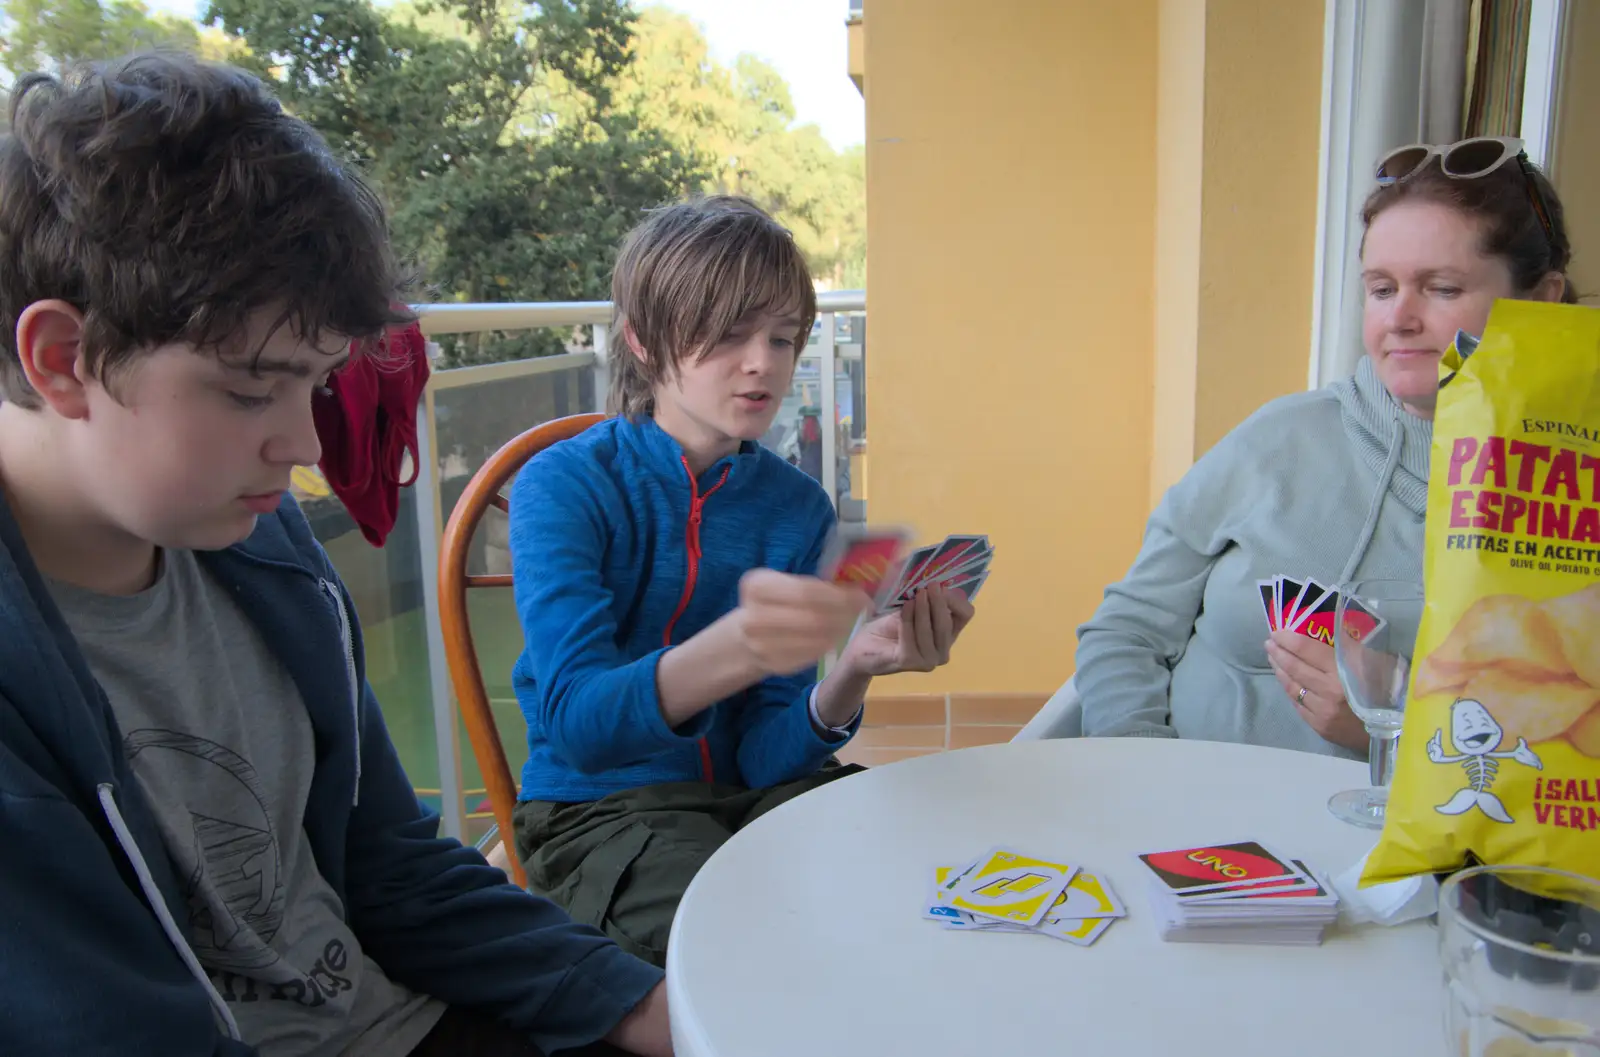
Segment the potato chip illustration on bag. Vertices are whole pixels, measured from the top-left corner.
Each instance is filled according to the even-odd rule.
[[[1424,552],[1425,610],[1413,653],[1412,679],[1382,838],[1367,861],[1363,884],[1454,870],[1474,859],[1489,864],[1547,866],[1591,874],[1600,860],[1600,311],[1576,306],[1499,301],[1475,350],[1462,340],[1443,357],[1433,436]]]
[[[1531,680],[1547,680],[1571,672],[1553,624],[1537,602],[1519,595],[1506,594],[1481,597],[1470,606],[1443,643],[1423,659],[1416,686],[1419,692],[1434,693],[1460,689],[1471,675],[1486,669],[1500,669],[1524,675]]]

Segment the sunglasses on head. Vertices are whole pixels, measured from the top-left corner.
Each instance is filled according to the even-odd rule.
[[[1522,173],[1530,202],[1548,238],[1553,238],[1553,228],[1546,203],[1539,189],[1522,140],[1512,137],[1475,137],[1446,145],[1414,144],[1393,150],[1378,163],[1375,176],[1380,187],[1402,182],[1424,169],[1434,157],[1438,158],[1441,172],[1449,178],[1467,180],[1484,177],[1514,160]]]

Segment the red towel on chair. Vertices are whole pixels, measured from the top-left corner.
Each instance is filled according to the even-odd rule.
[[[358,349],[348,364],[329,380],[330,393],[314,400],[314,420],[323,451],[319,467],[333,492],[337,495],[372,546],[381,547],[397,520],[400,488],[413,483],[419,470],[417,412],[429,375],[425,340],[418,324],[393,329],[373,348]],[[402,480],[406,453],[412,461],[410,476]]]

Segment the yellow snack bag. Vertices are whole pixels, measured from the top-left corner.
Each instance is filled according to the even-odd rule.
[[[1460,340],[1444,356],[1431,455],[1424,566],[1426,604],[1415,647],[1408,699],[1383,833],[1364,870],[1363,885],[1460,868],[1470,857],[1487,864],[1547,866],[1592,875],[1600,872],[1600,310],[1507,300],[1496,303],[1477,349]]]

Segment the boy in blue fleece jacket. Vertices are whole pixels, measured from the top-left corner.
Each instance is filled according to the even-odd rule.
[[[394,322],[395,271],[380,203],[305,123],[286,115],[258,81],[238,71],[174,57],[139,56],[55,77],[24,75],[13,90],[10,132],[0,139],[0,816],[0,1053],[96,1055],[371,1055],[531,1057],[552,1051],[671,1053],[660,973],[550,903],[514,888],[476,852],[446,838],[412,793],[365,677],[361,636],[350,598],[287,490],[292,468],[319,461],[311,401],[356,338],[372,337]]]
[[[902,609],[864,625],[820,684],[815,669],[870,604],[862,593],[815,576],[835,515],[829,498],[816,482],[755,442],[771,427],[817,313],[809,269],[788,232],[747,200],[724,196],[685,202],[655,212],[626,238],[613,275],[614,327],[622,346],[611,359],[610,419],[532,458],[512,485],[509,530],[516,600],[527,642],[512,679],[530,733],[515,834],[530,884],[641,957],[663,965],[673,913],[693,874],[730,834],[776,804],[854,770],[831,759],[859,726],[865,692],[874,675],[939,667],[974,611],[961,594],[930,587]]]

